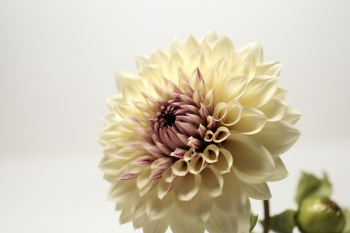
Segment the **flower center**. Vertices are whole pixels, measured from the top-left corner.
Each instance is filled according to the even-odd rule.
[[[165,120],[166,124],[167,125],[171,127],[175,122],[176,118],[176,116],[172,114],[164,114],[163,119]]]

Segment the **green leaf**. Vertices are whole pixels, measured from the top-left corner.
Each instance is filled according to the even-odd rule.
[[[350,213],[348,209],[343,209],[343,212],[345,216],[345,221],[346,223],[344,228],[342,232],[343,233],[350,233]]]
[[[326,173],[324,173],[324,176],[322,180],[321,180],[314,176],[314,175],[303,172],[302,176],[299,181],[297,193],[295,199],[299,206],[305,198],[316,197],[329,197],[332,192],[332,187],[329,181]]]
[[[254,216],[255,215],[251,213],[250,216],[250,228],[249,232],[251,232],[254,228],[256,225],[258,219],[258,215]]]
[[[296,225],[295,221],[295,217],[296,211],[292,210],[287,210],[282,213],[278,215],[276,215],[270,218],[270,230],[271,230],[277,233],[292,233],[294,228]],[[260,221],[261,224],[264,225],[264,221]]]

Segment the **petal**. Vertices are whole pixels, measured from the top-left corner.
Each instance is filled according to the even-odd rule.
[[[301,116],[301,113],[297,111],[297,110],[289,106],[287,111],[285,115],[282,119],[282,121],[284,121],[288,123],[293,125],[297,123]]]
[[[169,222],[172,232],[177,233],[204,233],[205,229],[201,224],[191,222],[186,216],[182,214],[180,210],[176,207],[175,206],[170,214]]]
[[[132,221],[133,218],[130,208],[123,208],[122,212],[121,213],[119,218],[119,222],[121,225],[129,222]]]
[[[213,199],[213,204],[220,210],[228,214],[232,215],[243,214],[251,211],[245,207],[247,199],[247,196],[245,184],[232,172],[229,173],[223,175],[224,183],[221,195]]]
[[[127,163],[128,159],[115,159],[104,156],[101,160],[98,166],[100,170],[107,174],[112,175],[118,175],[121,170]]]
[[[144,214],[142,224],[143,222],[143,232],[146,233],[165,233],[169,225],[169,220],[168,216],[155,220],[152,220],[152,222],[147,214]]]
[[[222,126],[218,128],[215,133],[213,137],[213,141],[216,143],[219,143],[223,141],[231,134],[228,128],[227,128],[223,126]]]
[[[169,58],[168,54],[165,52],[161,50],[156,48],[151,53],[149,57],[149,63],[151,64],[158,65],[160,67],[166,67],[167,63],[168,65]]]
[[[183,215],[191,221],[194,222],[198,223],[202,223],[202,224],[206,222],[210,215],[211,209],[212,208],[211,199],[206,193],[200,190],[191,200],[187,201],[176,200],[176,204],[180,211],[182,215]]]
[[[207,40],[209,44],[213,45],[218,39],[218,37],[215,31],[213,30],[210,31],[210,32],[206,34],[206,40]]]
[[[172,188],[173,183],[169,183],[165,180],[167,179],[163,177],[160,179],[159,178],[159,182],[157,186],[157,192],[159,199],[163,199],[170,191]]]
[[[205,224],[204,225],[206,229],[209,233],[222,233],[237,232],[238,228],[238,224],[237,217],[235,216],[229,215],[223,212],[218,209],[213,207],[209,218]]]
[[[207,165],[207,164],[204,159],[203,160],[202,154],[199,154],[196,158],[191,160],[189,166],[189,172],[191,172],[193,174],[197,174],[201,172]]]
[[[217,121],[219,121],[225,117],[227,113],[228,104],[224,103],[225,102],[221,102],[217,104],[216,104],[213,115],[213,118]]]
[[[137,178],[137,187],[140,189],[144,187],[150,182],[149,178],[151,174],[152,170],[152,169],[149,168],[151,167],[144,167],[139,173],[138,177]]]
[[[135,230],[141,228],[142,228],[143,222],[142,223],[143,217],[144,216],[141,216],[137,218],[133,218],[133,226]]]
[[[237,218],[239,223],[238,228],[238,233],[245,233],[249,232],[250,226],[250,212],[247,212],[249,213],[238,215]],[[251,208],[249,199],[247,198],[248,199],[246,203],[246,209],[248,209],[250,210]]]
[[[203,184],[202,186],[206,193],[208,193],[209,196],[213,198],[218,196],[222,194],[222,190],[224,182],[222,175],[219,172],[219,171],[211,166],[209,166],[203,170],[200,174],[202,178],[202,182]]]
[[[203,50],[196,50],[190,55],[185,64],[185,72],[187,73],[191,73],[196,69],[203,70],[205,69],[205,65],[206,63],[204,55],[202,51]]]
[[[138,218],[143,215],[146,211],[146,207],[148,198],[149,198],[150,192],[147,192],[145,195],[137,197],[137,198],[132,199],[133,201],[131,207],[131,211],[133,215],[134,218]]]
[[[184,201],[188,201],[190,200],[196,195],[200,188],[202,182],[201,175],[199,174],[195,174],[189,173],[185,176],[178,176],[174,182],[173,190],[175,193],[176,197],[180,200]]]
[[[273,158],[275,159],[274,160],[276,168],[275,173],[269,177],[268,177],[267,181],[271,182],[278,181],[279,181],[286,178],[288,175],[289,174],[283,162],[280,158],[281,157],[277,156]]]
[[[206,147],[202,154],[203,157],[206,162],[211,163],[217,162],[219,154],[219,148],[214,144],[210,144],[210,145]]]
[[[188,162],[183,159],[179,159],[179,160],[175,162],[171,168],[172,168],[172,171],[175,175],[180,176],[186,176],[184,175],[188,174],[189,167]]]
[[[232,125],[229,129],[238,132],[242,134],[249,135],[258,133],[264,126],[267,121],[267,119],[262,112],[254,108],[246,107],[245,106],[242,110],[240,119],[236,124]]]
[[[213,166],[218,170],[220,174],[222,174],[230,172],[231,166],[232,168],[233,160],[231,153],[227,150],[223,148],[219,148],[219,153],[218,160],[217,162],[212,164],[212,166]]]
[[[274,157],[282,154],[288,150],[293,146],[300,136],[300,132],[296,128],[289,124],[285,122],[281,121],[274,122],[267,122],[262,130],[258,133],[250,136],[262,144],[270,153]]]
[[[130,180],[117,180],[113,182],[108,192],[108,201],[117,202],[119,202],[127,198],[129,198],[137,191],[136,180],[134,179]]]
[[[271,76],[260,76],[251,80],[248,84],[242,96],[242,98],[240,102],[242,106],[249,107],[259,107],[265,104],[266,103],[272,98],[276,91],[278,87],[279,82],[279,78]]]
[[[256,67],[256,71],[255,75],[257,76],[266,75],[278,77],[280,74],[280,72],[282,67],[282,63],[274,61],[273,62],[269,62],[258,64]]]
[[[246,77],[242,76],[237,76],[228,80],[225,84],[223,92],[221,98],[219,99],[220,101],[228,103],[230,101],[239,98],[246,88],[247,84],[250,79]]]
[[[229,151],[232,155],[234,161],[232,168],[236,175],[242,180],[247,183],[259,183],[266,180],[266,178],[273,174],[275,169],[274,161],[268,150],[255,140],[250,137],[244,135],[238,134],[231,134],[220,146],[224,148]]]
[[[162,218],[168,214],[172,209],[174,205],[174,196],[173,192],[171,192],[164,196],[163,199],[159,199],[157,192],[154,188],[151,192],[147,201],[146,211],[151,221],[152,220],[158,219]]]
[[[267,200],[271,198],[271,193],[267,184],[265,182],[261,183],[253,184],[246,184],[247,195],[251,198],[258,200]]]
[[[232,60],[233,56],[234,46],[232,42],[229,38],[225,36],[221,36],[216,42],[214,45],[213,49],[214,55],[214,61],[215,61],[220,58],[225,57],[229,64]]]
[[[276,91],[276,94],[275,92],[274,97],[279,98],[283,100],[285,99],[287,92],[287,90],[280,88],[279,87]]]
[[[228,103],[228,105],[226,115],[219,121],[225,126],[231,126],[235,124],[240,120],[243,108],[237,100],[233,100]]]
[[[148,58],[145,56],[140,54],[136,54],[135,57],[136,64],[138,69],[142,69],[144,67],[148,65]]]
[[[286,103],[281,99],[274,97],[273,98],[269,100],[266,104],[257,109],[264,113],[265,116],[271,121],[276,121],[280,120],[285,117],[286,113],[287,113],[288,107]]]
[[[200,49],[200,45],[196,39],[195,39],[193,35],[190,35],[180,46],[179,52],[180,51],[181,53],[183,58],[186,58],[195,51],[199,49]]]

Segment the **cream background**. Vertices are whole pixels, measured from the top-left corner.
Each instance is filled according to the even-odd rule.
[[[323,170],[327,170],[334,185],[333,199],[342,205],[350,207],[349,169],[350,115],[350,87],[349,66],[350,62],[349,1],[167,1],[70,1],[0,0],[0,214],[0,231],[8,233],[17,232],[53,233],[64,232],[104,233],[115,232],[134,232],[131,223],[118,227],[118,213],[114,213],[114,205],[105,200],[109,184],[103,180],[97,165],[102,155],[102,147],[94,139],[95,134],[102,129],[101,117],[109,112],[104,99],[117,93],[113,75],[116,70],[135,71],[134,53],[148,54],[155,46],[165,50],[173,37],[178,35],[182,41],[190,33],[199,38],[211,29],[215,29],[219,35],[226,34],[238,48],[250,42],[263,41],[265,61],[277,60],[283,62],[280,86],[288,90],[286,102],[304,114],[297,126],[303,134],[295,146],[282,157],[290,173],[287,179],[270,185],[274,198],[270,201],[273,215],[296,205],[292,202],[301,169],[321,175]],[[252,201],[253,210],[261,215],[261,202]]]

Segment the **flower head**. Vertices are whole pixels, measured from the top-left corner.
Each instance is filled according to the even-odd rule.
[[[103,119],[106,127],[96,138],[105,148],[103,158],[99,166],[105,174],[105,178],[112,183],[108,196],[109,200],[117,203],[117,209],[121,210],[120,223],[133,222],[134,228],[142,228],[147,233],[164,233],[170,224],[172,232],[204,232],[205,228],[209,233],[249,232],[250,198],[262,200],[269,199],[271,195],[266,182],[282,180],[288,173],[279,156],[290,148],[297,140],[300,134],[293,126],[299,119],[300,113],[283,102],[287,91],[278,87],[281,64],[277,62],[264,62],[261,43],[250,44],[236,51],[231,41],[225,36],[219,37],[212,31],[199,41],[190,35],[182,44],[176,38],[167,51],[155,49],[149,57],[136,56],[137,73],[118,73],[116,78],[120,94],[113,97],[107,101],[112,112]]]

